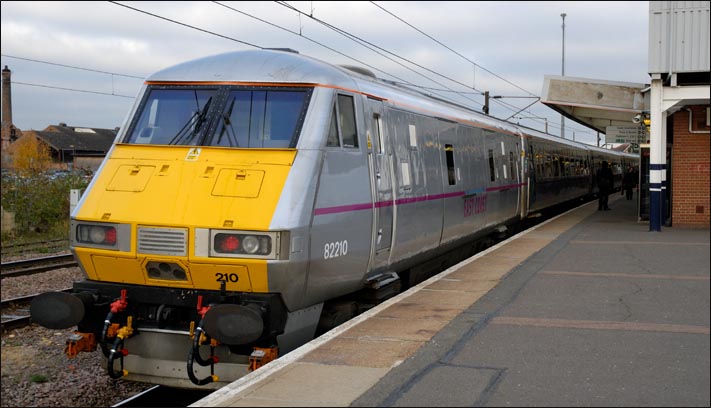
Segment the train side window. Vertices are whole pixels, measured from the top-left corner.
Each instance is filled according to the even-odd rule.
[[[495,181],[496,177],[495,173],[494,154],[492,149],[489,149],[488,151],[489,169],[490,181]]]
[[[378,152],[379,154],[383,154],[384,150],[384,143],[382,129],[382,120],[379,114],[374,114],[373,117],[373,121],[375,129],[377,139],[378,143]]]
[[[555,156],[552,163],[553,169],[553,177],[558,177],[560,176],[559,157],[557,156]]]
[[[408,126],[409,134],[409,138],[410,148],[413,149],[417,149],[417,137],[416,126],[411,124]]]
[[[455,168],[454,163],[453,146],[450,144],[445,144],[446,163],[447,167],[448,179],[448,185],[456,185]]]
[[[509,153],[509,160],[511,172],[511,179],[514,180],[516,179],[517,175],[517,174],[514,157],[514,154],[511,150]]]
[[[338,108],[341,134],[343,141],[343,147],[358,147],[357,132],[355,118],[355,111],[353,97],[348,95],[342,95],[338,94]]]
[[[327,141],[327,147],[340,147],[340,141],[338,133],[337,116],[336,107],[334,106],[330,123],[328,136]]]

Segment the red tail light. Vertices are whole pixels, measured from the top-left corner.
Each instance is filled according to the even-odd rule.
[[[234,235],[218,234],[217,239],[218,240],[217,245],[218,251],[224,253],[235,252],[240,246],[240,240]]]
[[[115,228],[111,227],[112,228],[108,228],[105,230],[105,234],[104,243],[105,243],[109,245],[113,245],[116,244],[117,237],[117,233]]]

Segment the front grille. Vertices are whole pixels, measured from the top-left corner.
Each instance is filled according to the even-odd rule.
[[[138,227],[138,253],[145,254],[171,255],[176,256],[183,256],[187,255],[187,242],[188,230],[185,228],[166,228],[144,227]]]

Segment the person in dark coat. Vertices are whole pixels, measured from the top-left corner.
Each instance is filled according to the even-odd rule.
[[[608,197],[613,187],[613,174],[611,169],[609,166],[607,161],[603,161],[602,166],[597,172],[598,196],[598,211],[606,211],[610,210],[608,203]]]
[[[625,192],[626,198],[628,200],[632,200],[633,196],[633,189],[637,186],[637,182],[636,173],[631,165],[630,165],[624,175],[623,180],[623,188]]]

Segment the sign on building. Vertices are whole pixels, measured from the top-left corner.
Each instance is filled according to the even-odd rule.
[[[605,143],[621,144],[624,143],[636,144],[645,143],[647,139],[647,132],[645,126],[636,125],[631,126],[607,126],[606,128]]]

